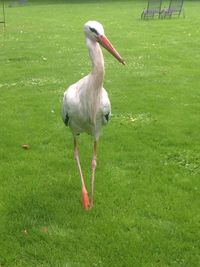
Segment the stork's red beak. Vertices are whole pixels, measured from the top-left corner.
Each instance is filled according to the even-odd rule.
[[[111,43],[107,38],[105,35],[100,35],[98,38],[98,42],[112,54],[118,61],[124,65],[125,65],[125,63],[121,56],[120,55],[116,50]]]

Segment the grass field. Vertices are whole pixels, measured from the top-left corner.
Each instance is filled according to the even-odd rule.
[[[9,8],[6,2],[6,30],[0,24],[0,167],[0,267],[7,267],[83,267],[102,266],[109,267],[156,267],[181,266],[196,267],[200,266],[200,152],[199,148],[200,116],[200,22],[199,17],[200,3],[196,1],[185,1],[185,18],[176,19],[140,21],[140,15],[147,2],[146,1],[53,1],[36,1],[22,7]],[[80,180],[73,156],[72,137],[70,131],[64,125],[60,117],[60,106],[65,88],[90,71],[90,64],[83,34],[83,24],[90,19],[98,20],[104,25],[106,34],[126,61],[125,67],[118,63],[111,55],[104,51],[106,69],[105,86],[111,98],[113,115],[109,125],[105,127],[99,144],[95,189],[95,207],[89,212],[84,211],[80,203],[81,195]],[[84,134],[79,137],[80,156],[88,187],[90,183],[92,147],[92,138]],[[30,150],[21,149],[21,144],[29,144]]]

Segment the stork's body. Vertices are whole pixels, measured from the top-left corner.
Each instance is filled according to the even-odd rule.
[[[85,132],[93,136],[95,140],[98,140],[100,132],[102,125],[108,121],[111,111],[111,107],[109,99],[106,90],[102,87],[97,88],[93,85],[94,79],[90,73],[89,75],[85,77],[76,83],[70,86],[64,94],[63,119],[67,125],[69,125],[71,129],[74,136],[83,132]],[[90,86],[86,85],[89,84]]]
[[[85,208],[87,209],[93,205],[94,189],[94,177],[96,166],[96,148],[102,126],[108,122],[111,111],[111,107],[107,92],[103,87],[104,71],[104,58],[99,43],[100,43],[122,63],[124,64],[124,62],[120,56],[105,36],[103,28],[100,23],[94,21],[90,21],[84,25],[84,29],[86,37],[86,42],[92,63],[92,72],[77,82],[73,84],[65,91],[64,95],[62,111],[62,117],[65,124],[69,126],[73,134],[74,140],[74,154],[78,167],[81,179],[83,202]],[[76,136],[84,131],[94,137],[94,149],[92,163],[92,181],[91,204],[89,201],[80,164],[77,145]]]

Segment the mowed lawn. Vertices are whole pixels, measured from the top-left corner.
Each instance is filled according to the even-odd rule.
[[[97,266],[114,267],[156,267],[181,266],[200,267],[200,22],[199,17],[200,3],[196,1],[185,1],[185,18],[161,20],[140,21],[140,15],[147,1],[126,1],[35,1],[23,6],[7,7],[10,3],[6,2],[6,30],[0,23],[0,197],[0,267],[93,267]],[[64,89],[89,72],[91,67],[83,33],[83,24],[89,20],[98,20],[104,25],[106,34],[126,61],[126,66],[121,65],[108,52],[104,51],[106,72],[104,85],[108,92],[112,103],[112,117],[110,123],[104,128],[98,147],[98,158],[95,185],[95,207],[87,213],[81,206],[81,191],[80,180],[73,156],[73,145],[71,133],[64,125],[60,117],[60,110]],[[82,133],[79,138],[79,144],[82,167],[89,193],[91,176],[92,138]],[[22,149],[22,144],[28,144],[29,150]]]

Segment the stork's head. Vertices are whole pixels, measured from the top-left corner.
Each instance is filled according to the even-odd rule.
[[[110,41],[107,38],[104,33],[104,29],[101,23],[100,23],[96,21],[88,21],[84,26],[84,30],[86,37],[87,38],[91,39],[93,41],[99,42],[102,46],[108,50],[119,62],[125,65],[125,63],[121,56],[120,55],[112,45]]]

